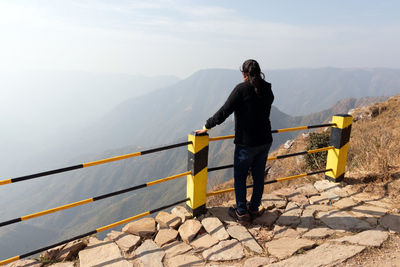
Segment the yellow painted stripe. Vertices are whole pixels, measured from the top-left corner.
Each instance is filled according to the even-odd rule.
[[[284,177],[285,178],[281,178],[275,179],[278,181],[276,182],[280,182],[282,181],[294,179],[303,177],[307,176],[307,173],[305,173],[301,174],[292,176]]]
[[[209,141],[215,141],[228,139],[232,139],[236,136],[232,135],[227,135],[229,136],[225,136],[215,137],[209,138]]]
[[[150,211],[145,211],[147,212],[142,213],[126,219],[116,222],[115,223],[104,226],[97,229],[96,230],[97,232],[101,232],[115,227],[129,222],[146,216],[150,214]]]
[[[87,199],[76,202],[62,206],[54,208],[40,212],[28,215],[21,217],[21,219],[22,221],[30,219],[52,213],[62,210],[85,204],[92,202],[93,202],[93,198],[89,198],[91,199]]]
[[[299,127],[288,128],[282,129],[278,129],[277,131],[278,133],[287,132],[300,130],[304,130],[308,129],[308,126],[301,126]]]
[[[217,191],[211,192],[210,192],[206,194],[207,197],[210,196],[216,195],[224,193],[231,192],[235,190],[234,188],[231,188],[227,189]]]
[[[278,159],[276,155],[275,157],[269,157],[268,156],[267,161],[277,160]]]
[[[0,181],[0,185],[3,185],[12,183],[11,179],[6,179],[8,180],[2,180]]]
[[[307,154],[317,153],[320,152],[327,151],[335,148],[332,146],[328,146],[330,147],[321,148],[307,151]]]
[[[84,168],[89,167],[106,163],[116,161],[125,159],[134,157],[142,155],[141,154],[141,152],[136,152],[134,153],[128,154],[114,157],[101,160],[85,163],[82,164]]]
[[[5,260],[0,261],[0,266],[3,265],[16,261],[20,259],[20,256],[16,256]]]
[[[171,176],[157,180],[150,182],[146,183],[146,186],[150,186],[164,182],[171,180],[188,175],[192,173],[191,171],[187,171],[187,172]]]

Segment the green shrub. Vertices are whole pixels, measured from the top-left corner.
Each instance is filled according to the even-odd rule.
[[[325,147],[329,146],[330,133],[328,132],[324,132],[320,133],[311,133],[307,141],[306,151],[307,150],[311,150]],[[327,151],[323,151],[325,152],[320,152],[312,154],[307,154],[305,157],[305,161],[308,169],[311,170],[316,170],[325,168],[326,166]]]

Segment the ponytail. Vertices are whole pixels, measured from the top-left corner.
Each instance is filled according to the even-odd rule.
[[[250,83],[255,89],[256,94],[260,97],[264,95],[266,93],[262,89],[264,85],[264,81],[265,75],[261,71],[259,64],[254,60],[251,59],[247,60],[243,63],[241,71],[247,76]]]

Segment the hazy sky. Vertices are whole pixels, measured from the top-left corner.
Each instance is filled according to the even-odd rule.
[[[243,60],[249,58],[258,59],[264,69],[331,66],[342,67],[383,67],[400,68],[400,62],[400,1],[380,0],[303,0],[248,1],[220,0],[170,0],[132,1],[111,0],[107,1],[79,0],[56,1],[52,0],[0,0],[0,71],[11,70],[72,70],[96,72],[117,72],[148,75],[171,74],[183,78],[200,69],[213,67],[237,69]]]

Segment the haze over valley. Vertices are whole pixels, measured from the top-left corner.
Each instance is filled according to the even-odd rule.
[[[36,139],[37,145],[41,146],[42,150],[17,145],[21,135],[28,141],[30,134],[17,126],[12,129],[21,134],[8,136],[8,143],[11,148],[6,155],[8,159],[19,159],[10,162],[2,171],[8,170],[9,178],[41,171],[68,166],[138,151],[164,144],[186,141],[188,133],[201,127],[208,118],[222,105],[232,89],[241,79],[240,72],[226,69],[209,69],[198,71],[184,80],[172,81],[170,85],[133,97],[129,97],[112,108],[108,99],[112,93],[124,91],[112,86],[97,100],[104,105],[102,115],[81,125],[66,124],[57,134],[52,133],[47,136],[48,142],[42,143],[40,138]],[[271,119],[273,129],[326,122],[335,113],[344,113],[351,109],[360,105],[386,99],[383,95],[387,96],[400,92],[400,83],[397,78],[400,70],[372,70],[356,69],[352,70],[327,68],[319,70],[311,69],[271,71],[265,71],[268,78],[276,84],[273,88],[279,106],[272,106]],[[187,167],[187,149],[184,147],[135,159],[130,159],[108,164],[0,187],[0,193],[4,199],[0,220],[2,221],[118,190],[185,171]],[[132,215],[158,206],[164,203],[180,200],[185,194],[185,178],[165,184],[104,200],[98,202],[0,229],[0,236],[7,241],[0,249],[5,257],[56,241]],[[232,163],[233,145],[231,139],[210,144],[209,166],[214,167]],[[326,109],[304,116],[289,115],[279,110],[291,110],[294,100],[305,109],[317,109],[308,107],[309,101]],[[232,169],[209,174],[209,187],[224,182],[232,178]],[[211,136],[233,134],[233,119],[231,115],[224,124],[210,131]],[[294,137],[293,133],[275,134],[273,148]],[[19,245],[18,237],[32,231],[39,235],[32,234],[32,243],[27,243],[23,246]],[[298,85],[295,93],[296,97],[283,97],[291,94],[294,88],[281,86],[288,79],[294,79]],[[42,112],[43,119],[37,123],[39,127],[53,116],[50,108],[48,112]],[[381,76],[385,77],[385,82],[376,87],[374,81]],[[324,87],[319,87],[322,79],[317,73],[322,73],[327,80]],[[349,90],[347,84],[352,84],[357,88],[368,88],[368,90]],[[59,101],[58,106],[73,104],[74,97],[71,101]],[[25,150],[33,156],[26,155],[21,161],[20,152]],[[49,230],[52,234],[45,238],[40,238],[45,230]],[[76,106],[75,115],[85,110]],[[353,79],[361,74],[365,79]],[[298,93],[311,91],[315,94]],[[348,98],[353,95],[360,99]],[[375,97],[367,97],[366,93]],[[71,113],[67,107],[67,114]]]

